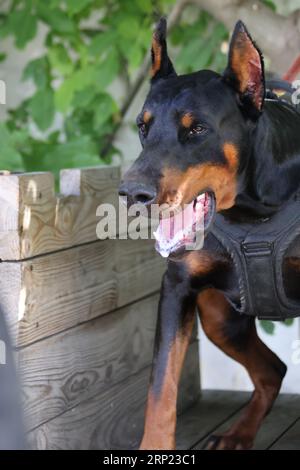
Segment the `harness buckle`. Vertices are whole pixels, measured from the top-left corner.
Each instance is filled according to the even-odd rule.
[[[245,256],[249,257],[264,256],[269,256],[272,254],[273,250],[273,243],[267,242],[242,242],[241,244],[243,252],[244,252]]]

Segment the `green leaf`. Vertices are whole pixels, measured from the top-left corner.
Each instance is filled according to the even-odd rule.
[[[261,328],[268,334],[273,335],[275,330],[275,326],[274,322],[267,320],[260,320],[259,325],[260,323]]]
[[[109,85],[111,84],[116,77],[119,71],[120,64],[118,55],[116,51],[112,50],[111,52],[99,66],[97,66],[95,78],[95,84],[99,90],[103,90]]]
[[[71,105],[75,92],[81,90],[85,88],[89,85],[95,86],[95,81],[94,79],[96,70],[94,66],[90,66],[83,69],[79,69],[71,76],[66,79],[62,84],[55,92],[55,103],[58,110],[64,113],[67,112]]]
[[[35,122],[41,131],[44,131],[50,127],[53,121],[55,112],[54,103],[54,97],[52,89],[48,88],[44,89],[39,89],[36,93],[31,99],[29,103],[29,110],[32,117]]]
[[[30,61],[25,68],[23,72],[22,78],[23,80],[32,79],[38,88],[45,88],[48,84],[50,80],[50,71],[49,64],[48,60],[46,56]]]
[[[61,2],[61,0],[50,0],[49,5],[50,8],[53,9],[54,9],[60,6]]]
[[[22,129],[23,130],[16,130],[12,132],[10,132],[10,144],[15,147],[14,148],[18,150],[22,150],[23,146],[27,144],[26,143],[28,139],[28,134],[26,130]]]
[[[75,24],[71,18],[63,11],[57,8],[53,9],[49,9],[46,2],[37,2],[37,8],[41,19],[47,24],[56,32],[62,34],[73,34],[76,32],[76,28]]]
[[[117,28],[118,32],[122,37],[126,39],[130,39],[134,40],[138,36],[140,27],[139,23],[137,19],[138,18],[130,17],[126,17],[126,16],[118,23]]]
[[[5,124],[0,122],[0,139],[1,143],[0,156],[0,168],[3,170],[10,170],[8,171],[17,170],[22,171],[24,168],[21,154],[17,149],[18,143],[20,140],[21,135],[19,134],[17,135],[9,132]],[[24,133],[22,136],[22,143],[24,140]]]
[[[65,80],[62,84],[55,92],[55,105],[60,112],[65,113],[67,112],[70,106],[76,89],[72,82],[72,78]]]
[[[97,144],[91,140],[89,136],[82,136],[68,142],[55,145],[44,155],[43,164],[44,168],[48,168],[57,171],[63,168],[68,168],[99,164],[100,159],[98,153]]]
[[[276,4],[271,0],[262,0],[262,4],[263,3],[272,10],[275,11],[276,11],[277,7],[276,9]]]
[[[27,43],[35,37],[37,30],[37,18],[29,9],[25,8],[20,10],[15,10],[9,15],[8,20],[8,27],[10,31],[14,34],[15,38],[15,43],[17,47],[21,49],[25,47]]]
[[[153,10],[153,6],[151,2],[148,1],[150,0],[134,0],[134,2],[137,7],[137,8],[141,10],[141,12],[148,14],[151,14]]]
[[[198,37],[196,40],[190,41],[186,47],[182,48],[178,55],[177,55],[175,63],[176,63],[177,68],[184,72],[189,72],[197,69],[192,65],[194,65],[194,61],[200,52],[199,42]]]
[[[285,326],[290,326],[294,323],[294,319],[293,318],[290,318],[285,320],[282,322]]]
[[[58,142],[59,137],[60,135],[60,131],[55,131],[51,132],[48,136],[48,142],[51,144],[57,144]]]
[[[113,45],[117,38],[117,36],[115,32],[111,30],[108,30],[110,31],[98,33],[92,40],[89,46],[88,50],[90,55],[95,56],[100,56],[105,52],[109,51]]]
[[[95,111],[94,116],[94,127],[96,130],[104,124],[117,110],[117,106],[115,102],[109,94],[103,94],[98,97],[98,98],[95,103],[94,107]]]
[[[73,64],[65,48],[62,44],[58,44],[54,45],[50,48],[48,53],[51,66],[63,75],[68,75],[72,73],[73,69]]]
[[[89,106],[93,101],[95,98],[97,92],[96,91],[94,87],[88,86],[82,90],[76,91],[72,102],[75,108],[80,108]]]
[[[129,50],[128,56],[129,64],[130,71],[135,70],[141,63],[144,57],[143,50],[138,43],[135,43]]]
[[[72,16],[80,12],[85,8],[93,3],[94,0],[65,0],[66,6],[67,4],[67,9],[68,13]]]
[[[71,113],[66,116],[64,128],[67,140],[71,140],[80,136],[85,135],[89,135],[92,137],[94,136],[93,121],[94,115],[93,111],[83,107],[84,108],[75,108],[72,113]],[[99,134],[97,137],[99,141],[101,136]]]

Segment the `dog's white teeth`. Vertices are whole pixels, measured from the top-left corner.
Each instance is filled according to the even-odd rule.
[[[200,194],[197,198],[197,202],[201,202],[205,201],[205,193]]]

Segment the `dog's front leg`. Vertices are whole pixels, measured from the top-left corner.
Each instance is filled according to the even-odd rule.
[[[176,412],[177,392],[183,362],[189,343],[195,319],[195,299],[189,290],[189,281],[180,274],[177,269],[170,265],[163,280],[159,305],[158,319],[155,342],[154,357],[146,410],[144,434],[141,445],[141,449],[175,449]]]

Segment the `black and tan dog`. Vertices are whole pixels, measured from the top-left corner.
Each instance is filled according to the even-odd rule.
[[[169,240],[170,251],[167,268],[162,285],[152,373],[147,405],[144,436],[140,447],[146,449],[173,449],[175,444],[176,408],[178,382],[195,320],[195,311],[197,307],[203,329],[211,341],[246,368],[254,384],[254,392],[251,400],[237,422],[221,436],[214,436],[208,441],[207,448],[222,449],[250,449],[264,416],[271,408],[279,391],[287,367],[257,336],[254,317],[281,319],[285,316],[283,297],[289,298],[293,317],[300,311],[299,295],[300,255],[299,230],[284,251],[279,267],[277,241],[270,236],[272,229],[260,232],[261,227],[283,226],[280,218],[276,223],[276,217],[288,201],[296,201],[290,216],[279,233],[289,228],[284,243],[293,231],[288,223],[300,207],[295,196],[300,185],[300,114],[290,105],[266,92],[263,58],[242,22],[237,23],[231,40],[228,64],[223,76],[211,71],[202,71],[178,77],[167,54],[166,38],[166,21],[161,19],[154,33],[152,47],[152,70],[151,89],[137,121],[143,150],[124,178],[120,188],[120,195],[127,196],[129,205],[138,202],[147,205],[168,203],[174,210],[187,204],[205,204],[205,241],[202,249],[193,251],[185,250],[185,239],[177,240],[172,251],[172,239]],[[233,248],[234,230],[242,248]],[[277,288],[277,279],[281,279],[284,292],[281,296]],[[247,242],[247,236],[254,233],[263,239],[253,237]],[[233,234],[226,238],[226,226]],[[219,235],[224,227],[224,239]]]

